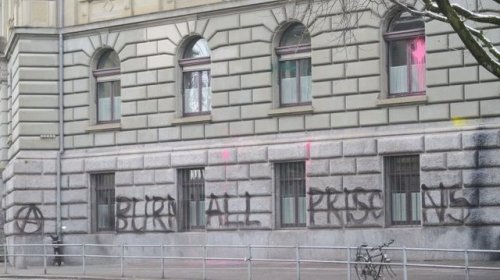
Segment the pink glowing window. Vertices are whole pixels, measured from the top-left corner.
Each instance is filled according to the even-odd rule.
[[[424,27],[424,23],[422,18],[414,16],[406,12],[402,12],[395,16],[392,20],[384,36],[387,43],[388,55],[388,77],[389,97],[405,96],[410,95],[420,95],[425,94],[426,83],[425,80],[426,63],[425,58],[426,53]]]

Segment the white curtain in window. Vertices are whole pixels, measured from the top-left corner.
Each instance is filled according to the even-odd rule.
[[[311,101],[311,95],[312,81],[311,76],[302,76],[300,77],[301,91],[301,101],[303,102],[307,102]]]
[[[184,91],[184,100],[186,114],[187,113],[199,112],[199,110],[198,89],[199,88],[185,88]]]
[[[281,223],[284,224],[294,224],[295,222],[295,211],[294,207],[295,207],[294,197],[282,197],[281,202],[281,207],[282,219]]]
[[[426,87],[425,80],[425,64],[413,64],[411,70],[411,83],[412,91],[413,93],[424,92]]]
[[[389,75],[390,75],[389,82],[390,80],[390,93],[393,94],[408,93],[408,66],[404,65],[400,66],[391,66]]]
[[[421,194],[419,193],[411,193],[412,209],[412,221],[420,221],[421,213]]]
[[[406,194],[404,193],[392,193],[392,205],[391,203],[392,209],[392,219],[394,222],[405,221],[406,221]]]
[[[284,104],[296,103],[298,102],[297,97],[297,81],[295,77],[290,77],[292,78],[282,78],[281,81],[281,103]]]
[[[111,119],[111,98],[109,97],[105,97],[107,98],[99,98],[98,101],[98,109],[99,121],[110,121]]]

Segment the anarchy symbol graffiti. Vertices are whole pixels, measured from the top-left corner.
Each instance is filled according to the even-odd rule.
[[[43,227],[44,219],[43,215],[40,209],[36,205],[32,204],[30,205],[24,206],[20,208],[15,217],[15,222],[19,232],[28,234],[37,233],[41,231]]]

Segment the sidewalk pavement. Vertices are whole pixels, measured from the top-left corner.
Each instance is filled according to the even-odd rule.
[[[52,279],[67,280],[71,279],[92,280],[142,279],[146,280],[155,279],[162,279],[162,274],[160,260],[141,263],[126,263],[124,271],[124,278],[121,277],[121,265],[86,265],[85,275],[81,266],[48,266],[46,276],[43,267],[35,266],[24,269],[19,269],[9,266],[6,275],[0,265],[0,279]],[[213,280],[244,280],[249,279],[248,263],[243,261],[231,261],[211,260],[206,262],[206,279]],[[282,263],[276,262],[256,263],[252,262],[251,272],[252,280],[285,280],[296,279],[297,268],[295,263]],[[301,280],[347,280],[347,264],[333,264],[301,263],[299,271]],[[202,262],[190,260],[186,261],[172,260],[165,261],[164,278],[171,280],[203,280]],[[446,280],[465,280],[465,269],[408,267],[408,280],[429,280],[433,279]],[[500,280],[500,271],[472,270],[469,274],[469,280]],[[393,278],[386,277],[385,279],[403,279],[403,269],[393,265],[393,269],[397,276]],[[351,280],[358,280],[356,273],[353,267],[351,271]],[[500,267],[500,263],[490,263],[486,264],[475,264],[483,266],[487,265]]]

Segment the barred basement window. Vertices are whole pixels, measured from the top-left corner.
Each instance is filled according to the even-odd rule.
[[[388,195],[387,202],[389,206],[390,216],[390,223],[393,225],[403,225],[420,224],[421,218],[421,203],[420,180],[419,174],[420,168],[418,155],[412,156],[403,156],[385,157],[385,164],[386,187]]]
[[[204,178],[204,168],[196,168],[194,169],[187,169],[179,170],[178,173],[179,191],[178,189],[179,197],[180,223],[179,228],[182,230],[187,231],[205,228],[205,201]]]
[[[107,174],[96,174],[91,176],[92,184],[92,210],[93,232],[114,231],[115,227],[115,192],[114,173]]]
[[[277,201],[279,212],[279,223],[281,227],[302,227],[306,226],[306,214],[305,181],[305,166],[304,162],[289,162],[287,163],[277,163],[275,166],[276,189],[278,198]]]

